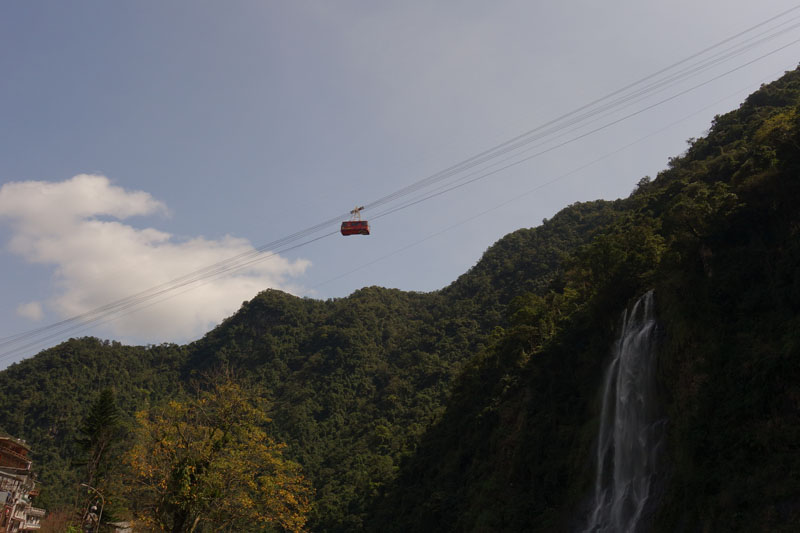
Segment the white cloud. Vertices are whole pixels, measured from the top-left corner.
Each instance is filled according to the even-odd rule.
[[[46,303],[47,307],[62,317],[75,316],[160,285],[213,264],[255,250],[247,240],[228,236],[216,241],[198,237],[185,241],[178,241],[168,233],[151,228],[140,229],[120,221],[132,216],[166,213],[166,206],[144,191],[129,191],[114,185],[104,176],[83,174],[58,183],[35,181],[7,183],[0,188],[0,216],[10,219],[13,230],[8,248],[29,262],[54,265],[55,292]],[[214,279],[190,291],[177,290],[165,301],[107,324],[105,328],[114,336],[132,342],[181,341],[197,337],[235,311],[241,303],[268,287],[292,291],[291,278],[302,274],[310,263],[304,260],[290,261],[277,255],[219,279]],[[42,306],[34,303],[20,305],[16,312],[31,319],[42,318]]]
[[[27,303],[21,304],[17,307],[16,311],[18,315],[31,320],[35,321],[39,321],[44,317],[44,313],[42,308],[41,303],[35,301]]]

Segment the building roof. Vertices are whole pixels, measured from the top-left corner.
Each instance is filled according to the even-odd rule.
[[[11,442],[17,445],[25,448],[26,450],[31,451],[31,447],[23,440],[14,437],[8,436],[0,436],[0,442],[6,441]]]

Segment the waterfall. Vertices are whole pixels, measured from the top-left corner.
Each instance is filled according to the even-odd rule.
[[[642,518],[651,507],[657,454],[661,446],[662,422],[658,420],[655,408],[655,359],[656,327],[653,292],[650,291],[638,299],[632,308],[623,312],[620,336],[614,345],[613,358],[605,374],[602,396],[602,407],[596,452],[597,470],[591,511],[585,532],[638,532],[642,526]]]

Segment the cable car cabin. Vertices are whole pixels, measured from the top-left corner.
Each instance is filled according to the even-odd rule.
[[[369,225],[368,221],[354,220],[349,221],[343,221],[341,225],[341,234],[345,236],[352,235],[369,235],[370,233]]]
[[[341,228],[341,232],[343,236],[354,235],[370,235],[369,222],[361,220],[361,211],[365,209],[363,207],[357,207],[350,211],[351,216],[351,220],[342,222]]]

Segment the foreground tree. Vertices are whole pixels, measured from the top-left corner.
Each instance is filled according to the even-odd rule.
[[[95,516],[105,522],[114,521],[128,514],[123,495],[122,477],[125,472],[120,460],[124,450],[126,431],[121,419],[121,414],[116,402],[115,394],[112,389],[107,388],[100,391],[92,403],[81,426],[76,441],[81,454],[73,461],[73,465],[82,471],[80,477],[82,483],[75,500],[75,518],[81,517],[80,521],[86,520],[92,506],[102,507],[102,512]]]
[[[282,456],[283,445],[270,438],[263,429],[268,420],[257,399],[228,376],[199,390],[193,399],[183,402],[171,402],[163,408],[138,412],[135,443],[126,458],[134,476],[131,501],[137,502],[139,517],[147,527],[157,530],[177,532],[208,531],[303,531],[310,505],[311,488],[300,472],[300,467]]]
[[[108,458],[114,445],[120,442],[122,435],[119,411],[117,407],[113,391],[109,389],[103,389],[92,405],[83,424],[80,429],[80,436],[77,441],[85,457],[84,461],[75,463],[86,467],[86,484],[95,485],[98,478],[102,479],[108,466]]]

